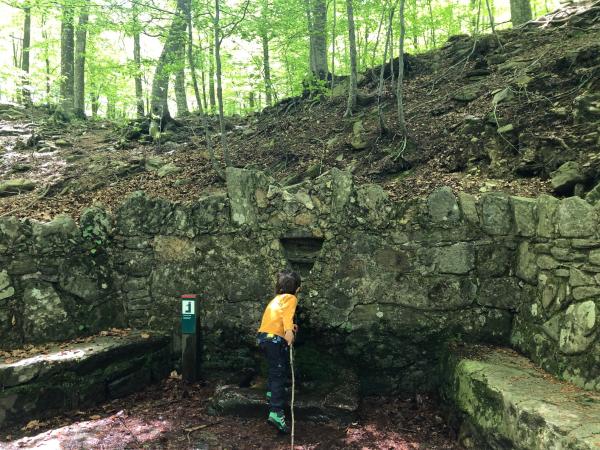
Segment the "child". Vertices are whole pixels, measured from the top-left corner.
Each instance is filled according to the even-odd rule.
[[[287,380],[289,357],[289,346],[292,345],[297,327],[293,321],[297,303],[297,294],[300,289],[301,279],[299,275],[290,271],[282,271],[277,275],[275,296],[268,305],[263,315],[257,338],[260,347],[266,357],[268,365],[267,397],[269,401],[270,411],[267,421],[282,433],[288,433],[289,429],[285,422],[284,405],[285,384]]]

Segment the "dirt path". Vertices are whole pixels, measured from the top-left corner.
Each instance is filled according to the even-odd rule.
[[[0,437],[0,447],[7,450],[40,448],[78,450],[107,449],[285,449],[290,448],[289,437],[277,435],[263,420],[212,416],[207,409],[213,388],[209,385],[184,386],[178,379],[170,379],[140,393],[102,405],[96,408],[56,417],[44,422],[33,421],[23,428],[3,431]],[[369,398],[362,404],[358,421],[348,425],[337,423],[318,424],[309,422],[297,422],[295,449],[460,449],[451,438],[452,432],[445,424],[434,402],[427,398],[419,398],[418,401]]]

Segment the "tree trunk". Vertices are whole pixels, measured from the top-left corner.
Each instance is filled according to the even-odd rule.
[[[217,92],[221,143],[224,159],[226,167],[231,166],[227,145],[225,125],[224,108],[222,82],[222,64],[220,52],[221,43],[220,32],[220,0],[215,0],[214,31],[215,60],[216,70]]]
[[[190,114],[187,103],[187,99],[185,77],[185,49],[183,45],[177,52],[177,61],[176,63],[179,67],[175,74],[175,80],[174,89],[176,98],[177,114],[180,117]]]
[[[209,44],[210,51],[209,60],[209,72],[208,76],[209,80],[208,85],[209,83],[209,93],[210,111],[213,115],[216,110],[216,102],[215,85],[214,78],[215,80],[214,65],[214,41]],[[212,38],[208,40],[213,41]]]
[[[62,8],[61,33],[61,69],[60,92],[61,101],[60,102],[60,109],[65,118],[72,116],[74,107],[74,12],[71,6],[65,4]]]
[[[432,4],[432,0],[428,0],[428,5],[430,22],[430,26],[431,38],[433,47],[436,47],[437,45],[436,41],[435,26],[433,11]]]
[[[84,5],[80,13],[78,27],[76,33],[76,42],[74,68],[74,113],[77,118],[85,118],[85,65],[88,15],[87,5]]]
[[[272,106],[272,88],[271,73],[270,64],[269,45],[269,41],[266,33],[264,33],[262,37],[263,57],[263,69],[264,73],[265,93],[266,100],[267,106]]]
[[[355,108],[357,93],[357,55],[356,44],[355,27],[352,0],[346,0],[349,35],[350,53],[350,61],[351,67],[349,83],[349,91],[347,107],[345,114],[345,116],[350,116]]]
[[[196,71],[196,67],[193,50],[193,27],[191,7],[191,2],[186,5],[186,16],[188,32],[187,47],[187,55],[188,65],[190,69],[191,78],[194,91],[195,99],[199,109],[202,107],[200,93],[198,84]]]
[[[527,22],[532,19],[532,12],[531,7],[530,0],[510,0],[511,17],[511,21],[513,26],[517,26]]]
[[[400,26],[399,51],[399,68],[398,73],[397,96],[398,122],[399,131],[406,137],[406,127],[404,111],[403,96],[404,61],[404,50],[405,28],[405,0],[400,0]]]
[[[136,113],[138,118],[144,117],[144,100],[142,79],[141,56],[140,31],[140,25],[139,23],[136,3],[133,4],[134,9],[133,20],[135,29],[133,35],[133,52],[135,71],[134,79],[136,103]]]
[[[158,121],[162,129],[167,122],[172,121],[168,106],[168,92],[170,73],[170,68],[176,61],[177,56],[180,54],[187,25],[184,12],[185,6],[184,0],[178,0],[177,4],[177,8],[162,51],[157,63],[153,80],[151,94],[151,103],[150,112],[154,120]]]
[[[327,7],[326,0],[312,0],[313,6],[312,16],[314,37],[313,38],[313,50],[314,52],[312,72],[319,80],[326,80],[328,73],[327,48],[327,34],[326,30],[327,18]]]
[[[206,91],[206,74],[203,66],[201,71],[201,75],[202,91],[203,106],[205,110],[208,110],[207,89]]]
[[[380,129],[380,133],[384,135],[387,131],[387,127],[385,125],[381,104],[381,100],[383,93],[385,68],[387,62],[388,50],[390,46],[393,23],[394,14],[396,5],[392,4],[389,14],[389,18],[384,48],[384,52],[380,72],[379,78],[378,93],[378,114]]]
[[[48,46],[49,38],[48,33],[46,27],[46,18],[44,14],[41,21],[42,31],[42,38],[45,44],[43,48],[44,48],[44,59],[45,73],[46,95],[46,103],[49,104],[50,100],[51,88],[50,77],[51,73],[50,64],[50,59]]]
[[[333,90],[335,82],[335,64],[336,42],[336,36],[337,14],[337,0],[333,0],[333,15],[332,38],[332,43],[331,66],[331,84],[330,88]]]
[[[90,92],[89,97],[90,97],[90,101],[92,116],[92,118],[96,118],[98,113],[99,107],[99,95],[94,92]]]
[[[23,32],[22,54],[21,61],[21,69],[23,73],[22,82],[22,93],[23,101],[26,106],[31,106],[32,102],[30,86],[29,72],[30,68],[30,56],[31,34],[31,7],[27,2],[23,8],[25,14]]]

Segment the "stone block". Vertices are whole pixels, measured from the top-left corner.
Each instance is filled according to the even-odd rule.
[[[472,350],[475,356],[452,354],[443,370],[447,379],[443,388],[445,395],[461,413],[470,431],[468,436],[474,449],[498,449],[503,448],[537,450],[556,449],[593,449],[597,444],[600,433],[600,404],[594,400],[594,394],[583,392],[572,385],[562,383],[532,365],[528,359],[507,349],[488,349],[479,347]]]
[[[475,257],[473,244],[469,243],[459,243],[448,246],[436,248],[435,251],[435,263],[438,273],[457,274],[466,274],[474,269],[475,261]]]
[[[510,200],[514,216],[515,230],[517,235],[527,237],[535,236],[537,225],[536,209],[537,203],[535,199],[511,196]]]
[[[588,349],[595,340],[595,333],[597,322],[597,307],[593,301],[590,300],[576,305],[570,305],[566,311],[560,333],[559,342],[560,351],[565,354],[575,354],[580,353]]]
[[[572,287],[591,286],[596,284],[593,276],[585,273],[582,271],[574,267],[570,267],[569,285]]]
[[[592,250],[589,255],[589,262],[592,264],[600,266],[600,250]]]
[[[544,194],[543,194],[537,198],[537,213],[538,217],[537,230],[538,237],[553,238],[556,232],[556,221],[555,217],[556,211],[560,202],[557,198]]]
[[[600,297],[600,286],[583,286],[579,287],[575,287],[572,292],[573,298],[577,301],[583,300],[591,298],[595,298]]]
[[[578,197],[571,197],[561,201],[556,213],[559,234],[563,237],[584,238],[594,235],[596,228],[596,222],[593,208],[586,202],[582,199]]]
[[[509,196],[503,193],[490,193],[482,196],[481,200],[482,216],[482,227],[484,231],[492,235],[505,235],[510,234],[513,228],[513,223]]]
[[[522,290],[517,279],[513,277],[505,277],[503,278],[493,278],[481,280],[477,298],[477,303],[482,306],[487,306],[491,307],[516,311],[523,305]]]
[[[437,189],[427,198],[427,206],[430,219],[435,223],[441,223],[456,222],[460,220],[460,211],[457,200],[450,187],[445,186]]]
[[[231,210],[231,218],[234,223],[238,225],[253,225],[257,223],[259,213],[258,208],[256,194],[257,189],[261,189],[265,192],[268,192],[269,181],[264,173],[257,171],[228,167],[226,170],[226,176],[227,192],[230,200]]]
[[[66,306],[54,288],[52,284],[35,280],[28,280],[25,284],[23,299],[23,327],[25,335],[33,342],[44,342],[69,338],[73,336],[73,325],[66,310]]]
[[[473,225],[479,225],[480,221],[479,216],[477,209],[477,201],[476,197],[468,193],[460,192],[458,195],[460,207],[462,212],[463,216],[467,222]]]
[[[528,283],[533,284],[537,283],[538,270],[536,254],[532,251],[530,242],[524,241],[519,246],[517,256],[516,276]]]

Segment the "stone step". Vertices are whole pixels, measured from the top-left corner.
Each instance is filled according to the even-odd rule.
[[[583,390],[570,383],[560,381],[532,364],[528,359],[509,349],[474,347],[451,353],[444,369],[447,378],[443,390],[444,395],[459,412],[463,423],[461,431],[463,445],[468,448],[513,449],[557,449],[598,450],[600,446],[600,394]]]
[[[343,422],[349,422],[353,420],[359,407],[359,384],[355,375],[349,374],[343,384],[334,386],[330,385],[316,387],[303,386],[297,387],[294,405],[295,418],[320,422],[332,420],[339,420]],[[230,415],[242,417],[268,417],[268,407],[264,389],[250,388],[242,388],[235,385],[223,385],[217,387],[210,405],[210,412],[216,415]]]
[[[58,345],[41,354],[8,363],[0,361],[0,427],[22,423],[34,419],[46,418],[63,411],[91,406],[110,399],[118,398],[139,390],[152,382],[161,380],[169,374],[171,369],[170,352],[170,339],[164,335],[139,332],[134,332],[123,336],[99,336],[84,342]]]

